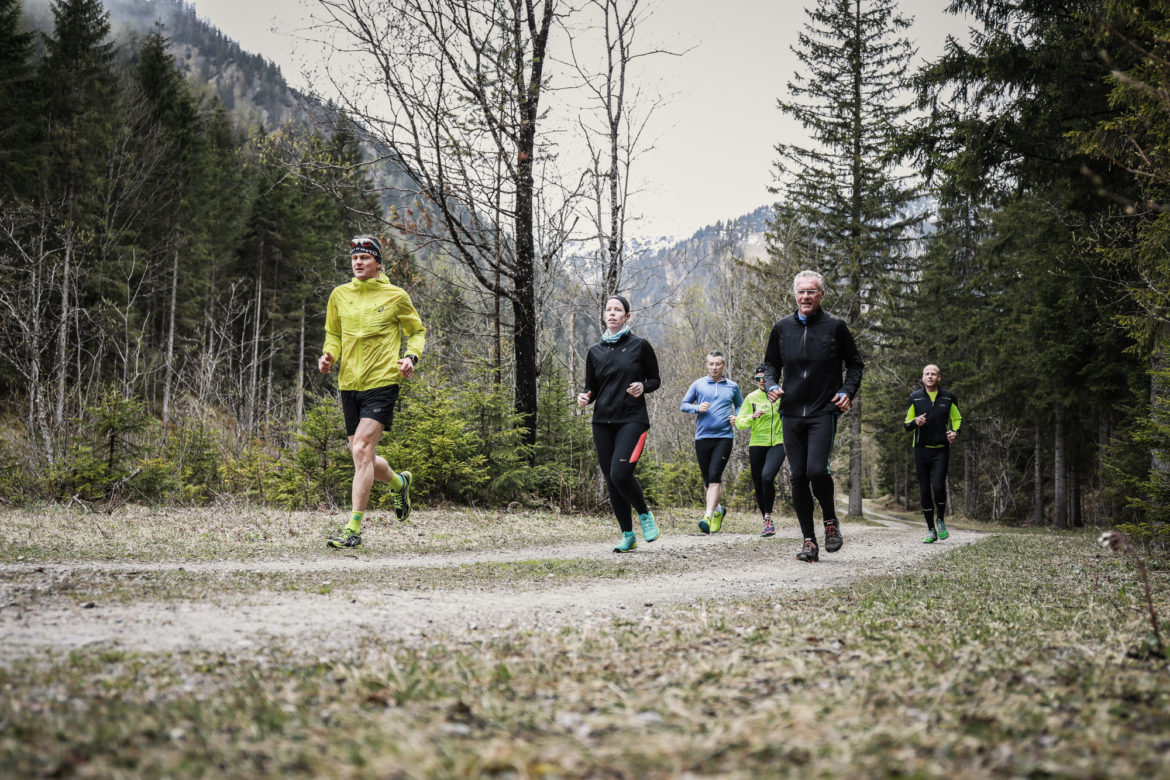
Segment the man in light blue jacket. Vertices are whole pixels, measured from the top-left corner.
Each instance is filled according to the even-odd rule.
[[[733,425],[737,410],[744,401],[738,384],[724,377],[726,362],[720,351],[710,351],[706,359],[707,375],[692,383],[682,401],[680,411],[697,416],[696,426],[695,449],[706,492],[705,516],[697,523],[702,533],[718,533],[727,510],[720,504],[722,475],[731,454],[734,437]]]

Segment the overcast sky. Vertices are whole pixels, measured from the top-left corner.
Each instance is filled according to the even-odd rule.
[[[790,49],[806,16],[802,0],[657,0],[655,12],[639,35],[642,40],[686,55],[656,58],[650,80],[669,101],[654,113],[648,134],[655,147],[639,160],[634,174],[644,185],[630,209],[642,219],[630,229],[634,235],[684,237],[706,225],[742,215],[773,200],[768,191],[776,142],[798,140],[799,129],[775,107],[798,63]],[[308,48],[294,33],[304,22],[305,0],[189,0],[199,14],[242,46],[275,62],[294,86],[305,88],[299,74]],[[910,33],[922,59],[938,57],[947,34],[965,35],[967,21],[943,13],[948,0],[901,0],[902,13],[916,19]]]

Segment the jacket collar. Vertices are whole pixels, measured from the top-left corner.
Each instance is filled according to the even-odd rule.
[[[352,287],[358,288],[363,286],[376,285],[389,285],[390,281],[384,272],[379,272],[378,276],[374,278],[366,280],[360,280],[353,276],[350,283]]]
[[[794,321],[799,325],[806,326],[816,323],[825,316],[823,308],[818,308],[813,313],[808,316],[806,321],[802,321],[799,314],[799,310],[795,311],[792,316]]]

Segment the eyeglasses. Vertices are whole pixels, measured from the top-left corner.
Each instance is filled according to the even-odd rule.
[[[797,297],[810,297],[815,296],[821,294],[822,291],[818,289],[806,289],[804,290],[796,290],[795,293]]]

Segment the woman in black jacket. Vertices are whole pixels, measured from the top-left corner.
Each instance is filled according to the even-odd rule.
[[[644,541],[651,542],[658,538],[659,531],[634,472],[650,427],[644,394],[656,390],[661,384],[656,354],[648,341],[632,334],[629,329],[630,309],[628,301],[619,294],[606,299],[602,318],[606,328],[599,342],[589,349],[586,361],[585,387],[577,398],[580,408],[594,402],[593,434],[600,467],[606,482],[610,503],[622,532],[622,537],[613,550],[618,553],[633,551],[637,545],[637,537],[633,530],[631,508],[637,511]]]

